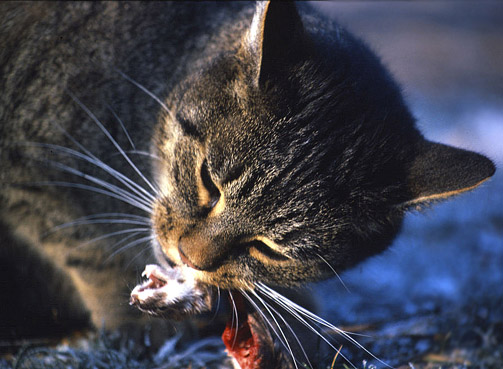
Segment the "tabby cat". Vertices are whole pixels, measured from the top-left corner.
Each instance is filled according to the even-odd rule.
[[[1,300],[0,339],[13,339],[50,332],[56,333],[91,324],[112,328],[144,323],[127,298],[145,264],[155,261],[162,270],[182,267],[205,290],[231,290],[239,310],[279,305],[306,319],[309,313],[283,299],[274,290],[328,278],[385,249],[398,233],[405,211],[472,189],[493,175],[495,168],[491,161],[479,154],[424,140],[394,81],[365,44],[306,5],[289,2],[149,3],[99,2],[31,3],[0,3],[2,46],[0,50],[1,121],[0,262]],[[164,315],[162,306],[150,307],[151,314]]]

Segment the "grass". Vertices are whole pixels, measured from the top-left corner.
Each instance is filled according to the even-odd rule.
[[[102,332],[82,339],[70,345],[66,343],[53,347],[46,347],[26,346],[20,349],[13,359],[0,359],[0,368],[5,369],[122,369],[160,369],[203,368],[212,369],[230,367],[229,361],[225,352],[220,338],[213,337],[181,345],[179,341],[179,335],[173,337],[165,342],[163,346],[153,355],[148,355],[135,341],[123,342],[118,348],[115,334]]]
[[[428,315],[414,316],[400,320],[393,319],[370,325],[362,325],[360,341],[377,356],[383,359],[396,369],[503,369],[503,298],[496,298],[488,301],[472,301],[456,309],[441,309]],[[130,341],[125,342],[116,334],[108,332],[100,332],[73,340],[67,340],[54,347],[32,345],[23,347],[12,357],[0,358],[0,369],[40,369],[45,368],[64,369],[163,369],[232,368],[231,364],[225,353],[223,343],[219,337],[212,337],[192,342],[180,342],[180,335],[175,336],[165,342],[157,352],[150,353],[141,344]],[[357,369],[380,369],[385,367],[381,364],[372,361],[359,349],[345,344],[342,350],[345,356],[350,358]],[[320,360],[316,369],[354,369],[336,352]]]

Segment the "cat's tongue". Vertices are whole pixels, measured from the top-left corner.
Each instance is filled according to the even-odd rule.
[[[228,352],[237,362],[241,369],[264,369],[274,367],[272,361],[274,354],[273,343],[269,333],[256,319],[255,312],[249,312],[247,308],[242,295],[237,292],[232,292],[231,304],[235,305],[237,316],[231,317],[228,321],[225,329],[222,335],[222,339],[226,347]]]

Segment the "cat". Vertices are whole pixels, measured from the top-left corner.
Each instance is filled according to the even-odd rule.
[[[256,328],[257,313],[273,318],[275,306],[288,309],[297,320],[308,319],[309,313],[277,293],[276,288],[292,288],[331,277],[386,249],[399,231],[405,212],[475,188],[494,174],[495,165],[480,154],[428,141],[420,134],[395,82],[366,44],[304,4],[290,2],[154,3],[0,3],[2,43],[0,58],[2,95],[1,118],[0,267],[2,287],[1,338],[13,340],[48,332],[60,333],[91,325],[112,328],[143,325],[147,319],[127,304],[129,291],[145,265],[154,262],[163,270],[184,266],[194,280],[211,290],[229,290],[243,325],[234,330],[269,341],[289,341],[273,327]],[[243,368],[254,364],[245,362],[224,337],[229,351]],[[293,357],[282,354],[277,367],[296,365]],[[152,315],[163,316],[162,306],[149,310]],[[266,361],[266,354],[255,359]]]

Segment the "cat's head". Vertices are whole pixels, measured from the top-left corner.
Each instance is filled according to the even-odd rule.
[[[410,207],[471,189],[492,175],[495,169],[491,161],[478,154],[426,141],[415,127],[413,118],[403,103],[399,90],[375,57],[362,43],[330,22],[317,23],[308,17],[300,18],[292,2],[258,2],[253,18],[240,36],[239,46],[207,61],[206,67],[188,76],[173,92],[168,100],[171,111],[160,122],[154,138],[154,152],[160,159],[155,170],[161,193],[155,204],[152,219],[157,241],[156,251],[158,259],[191,266],[197,279],[226,288],[248,288],[258,281],[276,285],[293,285],[330,276],[386,248],[399,230],[404,211]]]

